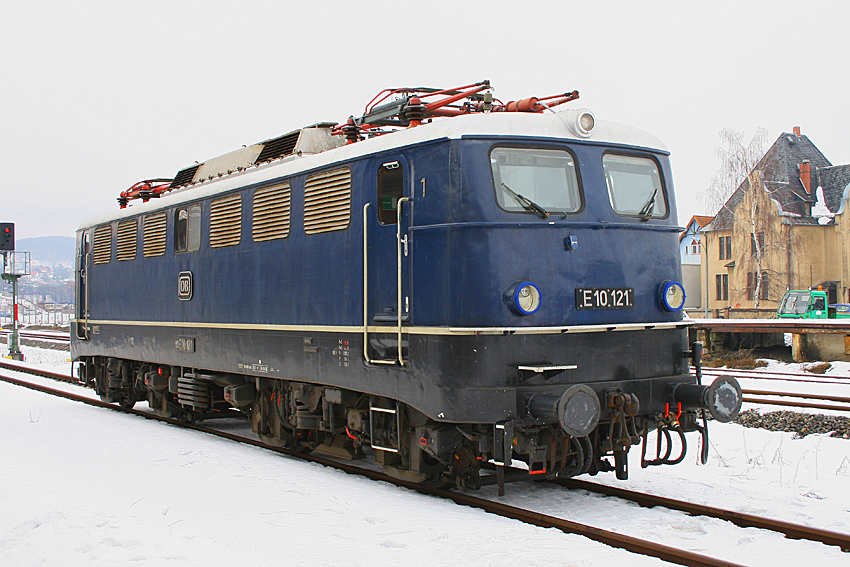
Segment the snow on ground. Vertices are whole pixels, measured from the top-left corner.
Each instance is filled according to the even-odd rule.
[[[530,526],[243,445],[56,398],[0,382],[0,481],[0,565],[245,565],[374,565],[383,561],[415,565],[661,565],[660,561],[621,552],[582,538]],[[793,435],[713,423],[711,427],[711,458],[706,466],[698,464],[698,435],[689,433],[690,452],[681,465],[640,469],[638,450],[630,453],[631,479],[622,483],[608,473],[589,480],[850,533],[850,441],[814,435],[795,440]],[[846,565],[849,556],[829,546],[786,540],[779,535],[661,509],[645,509],[613,499],[525,483],[508,485],[507,502],[749,565],[816,564],[820,566]],[[67,373],[67,353],[23,347],[28,363]],[[495,494],[489,486],[481,494]]]

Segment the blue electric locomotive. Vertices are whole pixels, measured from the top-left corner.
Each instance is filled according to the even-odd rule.
[[[577,93],[501,104],[486,82],[451,90],[397,89],[382,92],[359,119],[315,125],[185,168],[171,180],[148,180],[121,194],[121,209],[83,223],[77,233],[77,315],[72,331],[72,355],[81,381],[97,390],[103,399],[131,406],[144,397],[157,412],[190,420],[244,413],[263,441],[283,446],[300,446],[353,459],[369,453],[391,473],[415,480],[450,480],[468,488],[503,480],[513,460],[524,461],[529,473],[553,477],[615,469],[619,478],[627,477],[627,450],[658,430],[659,454],[643,464],[671,463],[671,431],[679,434],[684,455],[684,432],[699,430],[707,437],[706,413],[728,422],[741,408],[741,388],[729,377],[704,387],[688,370],[692,360],[699,366],[699,345],[688,346],[677,244],[677,225],[668,154],[659,140],[637,129],[599,121],[586,109],[557,112],[551,108],[578,97]]]

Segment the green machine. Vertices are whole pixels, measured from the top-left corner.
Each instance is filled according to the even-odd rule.
[[[806,290],[788,290],[783,298],[777,311],[777,318],[793,318],[816,319],[839,318],[850,318],[850,312],[837,311],[835,306],[827,305],[827,293],[822,288]]]

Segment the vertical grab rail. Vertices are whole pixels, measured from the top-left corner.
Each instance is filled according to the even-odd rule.
[[[368,217],[367,212],[371,204],[366,202],[363,209],[363,342],[363,352],[365,361],[371,364],[373,361],[369,358],[368,349]]]
[[[397,330],[398,352],[398,361],[401,366],[405,365],[402,354],[402,253],[401,222],[403,209],[402,203],[411,200],[405,196],[398,199],[397,208],[397,305],[398,325]],[[405,247],[407,244],[407,236],[405,236]]]
[[[368,352],[368,326],[369,322],[368,303],[368,210],[371,204],[366,202],[363,209],[363,342],[363,352],[365,361],[370,364],[394,364],[398,362],[401,366],[405,365],[402,354],[402,247],[401,230],[402,202],[412,200],[406,197],[398,199],[397,226],[397,325],[398,360],[388,360],[370,359]],[[406,238],[404,244],[407,244]]]

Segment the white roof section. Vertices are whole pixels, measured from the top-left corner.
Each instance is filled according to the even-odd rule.
[[[594,129],[589,136],[579,137],[567,125],[581,109],[571,109],[560,112],[529,113],[509,112],[479,113],[438,120],[431,123],[409,128],[315,154],[295,154],[211,180],[174,190],[157,199],[153,199],[146,203],[133,202],[127,208],[114,210],[83,222],[77,230],[99,225],[119,219],[167,208],[182,202],[194,201],[248,185],[299,174],[310,169],[326,167],[351,159],[440,139],[458,139],[467,136],[529,137],[584,143],[604,143],[638,147],[667,153],[667,149],[658,138],[640,129],[607,121],[596,120]]]

